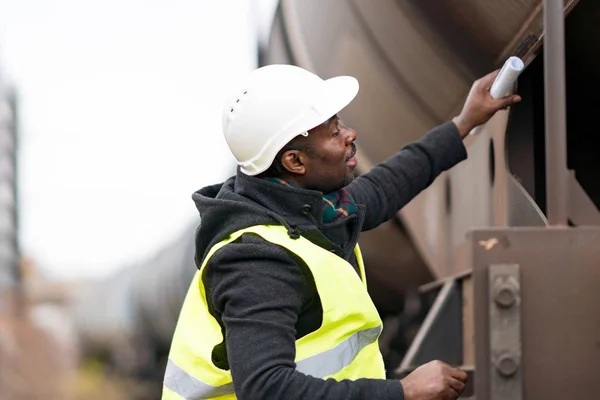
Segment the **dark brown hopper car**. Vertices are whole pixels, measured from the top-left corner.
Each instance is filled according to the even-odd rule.
[[[596,128],[599,102],[596,94],[600,88],[600,1],[483,0],[281,0],[268,44],[261,49],[260,64],[293,63],[325,77],[346,74],[358,77],[362,88],[357,98],[340,116],[358,132],[359,164],[362,173],[435,126],[457,115],[473,81],[503,64],[512,54],[521,57],[527,66],[517,83],[524,102],[496,115],[480,132],[466,139],[469,159],[440,177],[399,213],[395,220],[362,235],[361,242],[367,263],[371,294],[387,323],[382,342],[391,374],[401,374],[435,357],[472,370],[479,399],[595,398],[600,389],[600,313],[596,309],[600,301],[600,229],[600,181],[600,134]],[[415,337],[415,324],[421,328]]]

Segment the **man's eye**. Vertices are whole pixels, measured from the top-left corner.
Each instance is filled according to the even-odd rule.
[[[332,136],[335,137],[339,135],[340,131],[337,131],[333,132]]]

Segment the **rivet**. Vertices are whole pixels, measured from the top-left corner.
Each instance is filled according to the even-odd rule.
[[[497,370],[499,374],[506,378],[510,377],[516,374],[519,368],[519,363],[513,355],[507,353],[501,355],[496,361],[495,365]]]
[[[497,305],[503,308],[509,308],[513,306],[517,301],[518,295],[518,289],[514,282],[510,280],[505,280],[500,282],[496,283],[494,290],[494,300]]]

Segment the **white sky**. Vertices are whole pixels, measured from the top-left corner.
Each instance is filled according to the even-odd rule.
[[[234,171],[234,161],[221,136],[220,125],[221,105],[234,81],[255,67],[255,31],[252,13],[269,16],[275,0],[0,0],[0,69],[18,89],[21,101],[21,191],[21,240],[25,254],[33,257],[46,272],[57,278],[102,276],[147,255],[175,236],[189,223],[197,220],[197,212],[191,199],[192,192],[205,185],[218,182]]]

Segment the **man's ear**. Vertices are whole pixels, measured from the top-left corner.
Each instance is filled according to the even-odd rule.
[[[289,150],[284,152],[281,158],[281,164],[285,171],[291,174],[298,175],[304,175],[306,172],[306,168],[305,164],[306,158],[306,154],[299,150]]]

